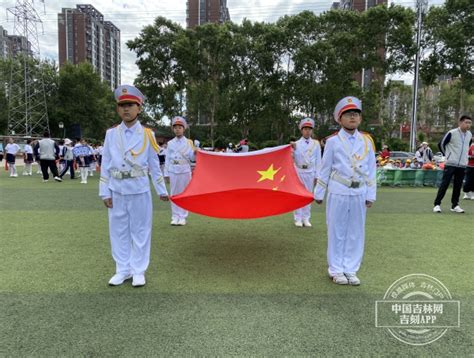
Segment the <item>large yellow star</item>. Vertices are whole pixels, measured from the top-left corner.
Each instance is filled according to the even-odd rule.
[[[260,182],[264,180],[271,180],[273,181],[276,174],[281,168],[281,167],[275,170],[273,167],[273,164],[271,164],[267,170],[263,171],[257,171],[261,176],[257,182]]]

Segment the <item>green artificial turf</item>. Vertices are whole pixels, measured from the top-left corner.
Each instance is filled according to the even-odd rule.
[[[89,178],[89,185],[80,185],[79,180],[42,183],[40,176],[11,178],[2,170],[0,177],[0,356],[228,356],[451,356],[461,357],[473,354],[474,326],[473,241],[474,201],[461,203],[467,212],[462,215],[449,212],[450,190],[444,201],[442,215],[431,212],[436,191],[432,188],[381,188],[378,192],[378,201],[368,213],[365,257],[359,275],[362,281],[361,287],[337,286],[328,279],[326,268],[326,233],[324,207],[313,205],[313,228],[295,229],[291,214],[255,220],[220,220],[191,214],[186,227],[170,227],[170,205],[155,199],[151,263],[147,273],[147,286],[135,290],[129,282],[120,287],[108,288],[107,283],[114,271],[109,242],[106,210],[98,197],[98,177]],[[461,327],[449,330],[440,340],[426,346],[416,347],[399,342],[384,329],[375,327],[375,304],[395,280],[413,272],[433,275],[447,286],[454,299],[461,301]]]

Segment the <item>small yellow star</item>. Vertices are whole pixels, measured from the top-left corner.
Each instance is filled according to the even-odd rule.
[[[257,182],[260,182],[264,180],[273,180],[271,181],[275,180],[273,179],[276,174],[281,168],[281,167],[276,170],[273,168],[273,164],[271,164],[269,168],[267,170],[263,171],[257,171],[261,176]]]

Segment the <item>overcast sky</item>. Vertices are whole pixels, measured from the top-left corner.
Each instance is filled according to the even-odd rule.
[[[128,83],[132,84],[138,72],[135,62],[135,54],[127,49],[125,42],[137,37],[143,27],[152,23],[155,17],[163,16],[179,23],[184,27],[186,26],[185,14],[186,8],[186,0],[136,0],[132,2],[128,2],[121,0],[97,0],[89,1],[65,0],[59,1],[45,0],[45,4],[37,0],[29,0],[34,2],[37,10],[43,22],[44,33],[39,25],[38,29],[41,57],[58,60],[57,14],[64,8],[74,8],[76,4],[91,4],[104,15],[105,20],[113,22],[121,31],[122,73],[122,83]],[[231,20],[239,24],[245,18],[254,21],[272,22],[284,15],[296,14],[304,10],[310,10],[316,13],[320,13],[329,10],[333,0],[227,0]],[[15,0],[0,0],[0,25],[6,29],[9,34],[13,34],[13,17],[6,9],[15,6]],[[415,0],[393,0],[394,3],[414,8]],[[429,0],[429,5],[441,5],[445,0]]]

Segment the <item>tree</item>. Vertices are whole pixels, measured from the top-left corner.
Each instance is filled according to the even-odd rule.
[[[474,94],[464,94],[463,104],[461,104],[461,97],[462,87],[460,79],[453,81],[443,81],[438,84],[439,90],[439,94],[437,106],[439,114],[440,121],[443,126],[445,131],[457,125],[457,121],[462,113],[465,111],[468,113],[474,113]],[[461,111],[461,105],[464,107],[464,111]]]
[[[278,76],[275,66],[279,55],[274,51],[276,40],[275,36],[277,29],[273,26],[262,23],[253,23],[244,20],[242,26],[233,26],[233,44],[228,88],[230,107],[230,113],[233,127],[237,129],[241,138],[251,135],[255,141],[262,129],[267,135],[278,112],[278,106],[272,106],[273,114],[268,110],[272,97],[279,106],[281,97],[276,93],[277,89],[275,84],[279,79],[272,82],[272,78]]]
[[[465,93],[474,91],[474,3],[470,0],[447,0],[442,7],[431,7],[425,21],[426,35],[424,41],[424,48],[430,53],[422,63],[422,77],[426,84],[434,84],[440,75],[448,75],[454,78],[459,78],[461,91],[460,96],[460,110],[464,111],[464,99]]]
[[[153,25],[145,27],[137,39],[128,42],[128,46],[137,53],[137,63],[141,72],[136,82],[147,97],[151,113],[160,118],[165,115],[170,117],[185,110],[189,123],[208,125],[193,129],[193,133],[206,134],[211,143],[218,138],[221,142],[249,136],[257,144],[272,140],[282,143],[296,133],[296,123],[304,116],[318,117],[317,123],[328,130],[333,125],[332,116],[334,106],[341,97],[351,94],[362,97],[367,119],[382,121],[383,105],[387,97],[383,81],[386,75],[412,69],[414,52],[413,35],[414,15],[412,11],[398,6],[373,8],[363,13],[352,11],[332,11],[319,15],[306,11],[294,16],[285,16],[274,24],[245,21],[240,24],[207,24],[191,29],[183,29],[177,24],[163,18],[157,18]],[[355,80],[356,74],[369,67],[378,80],[363,90]]]
[[[71,133],[70,130],[73,125],[80,125],[83,137],[98,139],[104,138],[106,129],[118,120],[115,111],[115,102],[111,91],[107,83],[102,82],[99,76],[93,69],[92,65],[88,63],[83,63],[76,65],[67,63],[61,67],[59,74],[58,103],[56,113],[56,123],[63,122],[66,129],[66,134]]]
[[[387,140],[391,138],[400,137],[400,132],[401,126],[409,123],[410,112],[412,103],[412,87],[404,84],[403,81],[388,81],[385,92],[388,93],[384,116],[385,118],[384,124],[382,127],[384,140]]]
[[[4,59],[0,59],[0,108],[4,108],[0,113],[0,133],[5,135],[8,131],[8,99],[6,91],[8,87],[9,83],[10,71],[10,61]]]
[[[415,14],[411,9],[393,5],[389,6],[376,6],[361,14],[359,45],[361,47],[363,68],[373,70],[373,80],[363,97],[367,104],[367,99],[371,99],[371,107],[369,111],[372,118],[383,126],[384,122],[384,107],[388,94],[385,90],[385,78],[389,75],[399,72],[410,72],[414,66],[414,57],[416,53],[416,45],[414,41],[414,34]]]
[[[179,51],[176,47],[184,47],[193,45],[185,38],[185,32],[180,25],[169,20],[163,17],[157,17],[153,25],[145,26],[139,36],[135,39],[127,42],[127,46],[132,50],[136,52],[137,58],[137,66],[141,71],[134,84],[139,87],[147,97],[147,104],[154,116],[160,118],[166,115],[170,117],[174,116],[178,114],[182,114],[184,105],[184,91],[188,73],[183,67],[184,63],[181,60],[188,61],[182,57],[178,59]],[[193,53],[190,50],[188,54]]]
[[[40,63],[43,82],[44,86],[44,90],[50,130],[53,137],[62,137],[64,132],[64,131],[59,129],[58,124],[60,122],[58,119],[57,111],[60,107],[59,96],[59,71],[56,63],[52,61],[45,60]]]
[[[189,112],[194,114],[194,118],[201,120],[201,116],[207,117],[210,128],[210,135],[211,145],[214,146],[215,133],[214,133],[218,115],[221,108],[221,102],[227,98],[221,97],[221,93],[225,93],[224,83],[224,78],[229,71],[230,63],[230,45],[232,41],[231,34],[227,24],[221,25],[213,23],[210,23],[188,30],[188,35],[195,38],[197,45],[197,53],[198,57],[190,72],[194,75],[187,88],[188,108]]]

